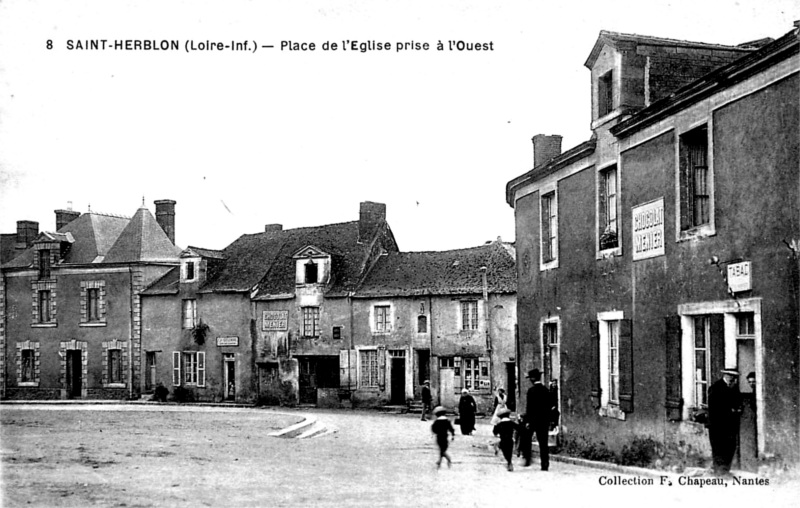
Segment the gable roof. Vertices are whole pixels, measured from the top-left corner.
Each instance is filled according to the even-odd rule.
[[[149,210],[145,207],[140,207],[109,250],[105,257],[104,262],[108,263],[176,261],[182,251],[172,243]]]
[[[480,294],[483,292],[482,267],[486,267],[487,288],[489,293],[515,293],[517,289],[516,257],[514,245],[499,240],[474,248],[432,252],[399,252],[389,253],[381,257],[358,288],[354,297],[388,297],[399,296]]]

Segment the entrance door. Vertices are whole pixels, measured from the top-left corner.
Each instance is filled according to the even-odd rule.
[[[390,404],[399,405],[405,404],[405,358],[392,358],[391,363],[391,397]]]
[[[742,339],[737,340],[737,367],[740,373],[740,390],[744,399],[743,412],[740,421],[739,452],[740,468],[749,471],[758,471],[757,418],[756,395],[746,379],[747,374],[755,371],[755,353],[754,340]]]
[[[451,409],[455,407],[454,378],[454,368],[440,368],[439,375],[439,404],[447,408]]]
[[[516,407],[516,363],[507,362],[506,365],[506,377],[507,381],[506,386],[507,406],[511,411],[515,411]]]
[[[67,350],[66,368],[67,396],[69,398],[81,398],[82,394],[82,350]]]
[[[223,356],[223,361],[225,389],[224,399],[232,401],[236,400],[236,380],[235,357],[234,353],[225,353]]]
[[[430,380],[430,351],[426,349],[427,350],[417,350],[418,381],[417,385],[421,386],[426,380]]]
[[[148,351],[146,354],[145,381],[145,391],[149,392],[155,390],[156,380],[156,352]]]
[[[313,358],[299,358],[299,402],[302,404],[317,404],[317,398],[316,363]]]

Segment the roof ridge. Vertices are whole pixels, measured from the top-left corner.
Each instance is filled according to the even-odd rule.
[[[752,51],[752,48],[746,48],[739,45],[734,45],[696,41],[693,41],[685,39],[676,39],[664,37],[631,33],[617,32],[605,30],[601,30],[599,35],[603,35],[634,38],[652,41],[658,41],[675,44],[686,44],[718,47],[737,50],[744,52]]]

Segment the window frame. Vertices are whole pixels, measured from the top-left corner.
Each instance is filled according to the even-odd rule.
[[[48,324],[53,323],[52,302],[52,289],[39,289],[37,293],[38,303],[38,324]]]
[[[319,284],[319,265],[312,259],[310,259],[303,265],[304,269],[304,284]],[[310,276],[313,275],[313,277]]]
[[[358,349],[358,384],[359,388],[376,389],[380,389],[380,364],[379,357],[380,351],[377,348],[373,349]]]
[[[693,406],[702,409],[707,409],[708,405],[708,392],[711,382],[710,368],[711,360],[711,351],[710,320],[708,315],[693,316],[692,339],[693,337],[692,360],[693,358],[692,367]],[[702,347],[698,347],[698,329],[702,327],[703,339],[703,343]],[[704,364],[702,370],[698,369],[698,353],[702,354]],[[698,374],[702,372],[705,379],[698,379]]]
[[[123,361],[122,350],[117,348],[110,348],[106,350],[107,358],[107,379],[108,384],[124,384]]]
[[[187,330],[193,329],[198,324],[197,313],[197,300],[192,298],[182,299],[182,329]]]
[[[600,119],[610,114],[615,110],[614,103],[614,69],[611,69],[597,77],[597,118]]]
[[[204,351],[173,351],[173,386],[195,386],[203,389],[206,385],[206,364]]]
[[[38,257],[38,279],[43,280],[50,279],[52,274],[52,268],[51,249],[40,249],[37,251]]]
[[[715,204],[713,158],[713,121],[709,119],[691,126],[677,135],[676,149],[676,212],[675,216],[677,241],[683,241],[715,235]],[[700,168],[705,172],[704,184],[705,188],[705,193],[701,195],[696,193],[696,170]],[[706,216],[700,220],[696,217],[699,197],[705,201]],[[698,152],[694,149],[698,146],[702,148],[703,156],[705,164],[693,164],[692,159]]]
[[[460,301],[460,331],[475,331],[480,329],[480,323],[479,300],[475,299],[466,299]]]
[[[301,310],[303,322],[303,337],[312,338],[316,338],[320,336],[320,307],[316,306],[303,306]]]
[[[36,352],[34,348],[24,348],[20,350],[20,373],[18,381],[21,385],[35,383],[37,378],[35,370]]]
[[[597,191],[596,210],[597,226],[596,238],[597,260],[610,256],[618,256],[622,254],[621,212],[620,193],[620,164],[616,162],[597,169]],[[603,247],[604,235],[609,234],[611,229],[616,236],[615,244]],[[609,182],[613,182],[613,195],[609,191]],[[611,172],[613,172],[613,179],[609,178]],[[613,211],[613,225],[611,217]]]
[[[557,268],[559,261],[559,245],[558,196],[557,187],[554,183],[545,187],[540,190],[539,209],[540,214],[539,219],[539,247],[540,269],[542,271]],[[545,211],[547,211],[547,221],[545,221]]]
[[[600,400],[600,415],[621,420],[626,420],[626,413],[621,409],[620,390],[620,350],[621,322],[625,319],[623,311],[599,312],[597,316],[599,339],[599,356]],[[612,348],[612,333],[616,333],[616,347]],[[615,360],[612,355],[612,350],[617,352]],[[616,379],[616,386],[612,385]]]

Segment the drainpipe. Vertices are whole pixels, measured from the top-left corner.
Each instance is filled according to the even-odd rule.
[[[493,355],[492,340],[490,331],[491,323],[492,323],[490,306],[488,300],[489,296],[488,292],[487,271],[487,266],[483,266],[480,268],[482,280],[482,287],[484,306],[484,312],[486,327],[485,333],[486,335],[486,350],[489,356],[489,369],[490,391],[494,393],[493,366]]]
[[[352,368],[351,364],[352,352],[354,348],[354,328],[353,330],[354,319],[353,298],[354,292],[348,292],[348,299],[350,315],[349,333],[350,339],[350,345],[347,358],[348,364],[348,391],[350,392],[351,400],[352,405],[352,389],[353,383],[351,375],[352,373]]]
[[[129,277],[130,299],[129,303],[130,305],[130,328],[128,354],[129,358],[128,367],[128,377],[129,397],[132,401],[133,395],[133,340],[135,331],[134,316],[134,295],[133,272],[132,266],[129,265]]]
[[[429,289],[425,291],[428,293],[428,305],[430,317],[429,323],[430,343],[428,366],[429,373],[428,374],[428,378],[431,380],[433,371],[432,365],[434,354],[434,343],[433,339],[434,335],[434,315],[432,301],[432,297]],[[439,393],[439,404],[441,404],[441,397],[439,384],[438,379],[436,384],[437,388],[437,393]]]

